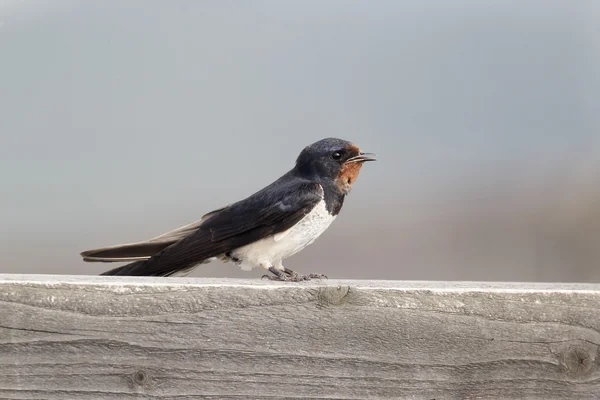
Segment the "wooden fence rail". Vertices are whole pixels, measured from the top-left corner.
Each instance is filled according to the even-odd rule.
[[[329,281],[294,284],[253,281],[186,278],[132,278],[79,276],[0,275],[0,399],[9,399],[315,399],[600,399],[600,284],[506,284],[376,281]]]

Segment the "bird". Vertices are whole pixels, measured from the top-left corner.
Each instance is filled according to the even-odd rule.
[[[291,281],[295,282],[326,278],[323,274],[312,273],[302,274],[284,267],[282,262],[314,242],[331,224],[337,217],[365,162],[376,160],[375,154],[363,152],[359,147],[351,142],[336,138],[325,138],[307,146],[300,152],[292,169],[270,184],[246,198],[205,214],[197,221],[165,233],[149,240],[88,250],[80,253],[85,262],[131,262],[100,274],[114,276],[185,276],[199,265],[218,259],[227,262],[232,262],[244,271],[259,267],[265,270],[264,278],[276,281]]]

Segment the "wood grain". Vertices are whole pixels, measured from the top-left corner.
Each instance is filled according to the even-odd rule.
[[[13,399],[451,399],[600,399],[600,285],[503,284],[376,281],[324,281],[319,283],[285,284],[262,281],[216,280],[185,278],[80,277],[25,275],[0,275],[0,399]]]

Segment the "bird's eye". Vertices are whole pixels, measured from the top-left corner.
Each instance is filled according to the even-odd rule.
[[[342,156],[340,152],[333,152],[335,153],[331,153],[333,154],[331,155],[334,160],[339,160]]]

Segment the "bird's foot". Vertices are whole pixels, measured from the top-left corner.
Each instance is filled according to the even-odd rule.
[[[274,275],[263,275],[262,278],[266,278],[273,281],[284,281],[297,282],[306,281],[314,279],[327,279],[327,276],[320,274],[309,274],[303,275],[296,272],[292,270],[285,268],[282,271],[270,266],[269,271]]]
[[[307,280],[318,279],[327,279],[327,276],[323,274],[317,274],[313,273],[304,275],[298,273],[294,271],[284,267],[284,268],[283,272],[289,276],[297,279],[297,281]]]

